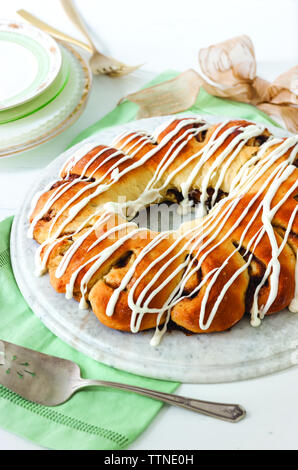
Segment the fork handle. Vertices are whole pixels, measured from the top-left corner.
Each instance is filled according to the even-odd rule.
[[[202,414],[230,422],[238,422],[246,416],[246,412],[244,408],[236,404],[226,404],[203,401],[172,394],[165,393],[136,386],[106,381],[90,380],[82,380],[79,384],[78,389],[90,386],[104,386],[123,390],[132,392],[164,402],[168,404],[184,408]]]
[[[95,46],[91,37],[83,21],[72,0],[61,0],[61,3],[65,11],[71,20],[74,24],[81,32],[86,38],[94,51],[96,50],[96,46]]]
[[[44,31],[54,37],[60,40],[65,41],[78,46],[84,49],[89,52],[93,52],[92,47],[75,38],[72,37],[62,32],[46,23],[30,13],[23,9],[17,10],[17,14],[33,25]]]

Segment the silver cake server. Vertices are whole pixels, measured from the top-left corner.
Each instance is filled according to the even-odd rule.
[[[28,400],[37,403],[47,406],[54,406],[64,403],[77,391],[86,387],[93,386],[109,387],[131,392],[162,401],[168,404],[177,406],[209,416],[231,422],[238,422],[245,417],[246,411],[238,404],[226,404],[207,402],[130,385],[99,380],[82,379],[79,366],[74,362],[57,357],[48,355],[4,341],[0,339],[0,384]]]

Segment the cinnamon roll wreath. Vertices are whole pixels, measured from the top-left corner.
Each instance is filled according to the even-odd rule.
[[[86,143],[65,162],[58,179],[36,195],[32,203],[29,233],[40,245],[35,256],[38,274],[48,271],[51,283],[55,290],[79,301],[81,309],[90,306],[100,322],[111,328],[131,332],[155,328],[151,344],[157,346],[170,321],[188,331],[196,333],[220,332],[229,329],[247,313],[251,314],[251,325],[258,326],[264,317],[287,307],[293,312],[298,312],[298,216],[298,171],[297,167],[298,137],[274,138],[264,126],[241,120],[227,121],[211,126],[198,117],[176,118],[153,133],[125,131],[113,143],[111,147]],[[155,232],[138,226],[130,219],[142,207],[164,201],[180,203],[180,209],[186,213],[196,203],[202,217],[182,225],[177,231]]]

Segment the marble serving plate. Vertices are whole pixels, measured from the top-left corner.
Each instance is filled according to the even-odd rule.
[[[38,246],[36,242],[27,238],[28,222],[28,214],[32,197],[37,191],[43,189],[47,183],[56,179],[59,170],[63,162],[82,144],[80,143],[61,155],[46,168],[28,194],[14,220],[11,236],[11,256],[14,273],[21,292],[33,311],[54,334],[78,350],[94,359],[114,367],[133,373],[155,378],[192,383],[210,383],[234,381],[257,377],[285,369],[294,365],[298,340],[298,316],[287,311],[281,312],[265,319],[259,328],[251,328],[248,317],[244,318],[230,331],[215,334],[187,335],[179,331],[168,331],[158,348],[149,345],[153,332],[149,331],[135,334],[116,331],[101,325],[90,310],[79,310],[77,301],[66,300],[64,295],[56,293],[50,284],[47,274],[42,277],[34,277],[34,254]],[[134,122],[102,131],[85,142],[94,141],[103,144],[110,144],[116,135],[126,129],[142,129],[150,132],[170,117],[159,117]],[[286,131],[275,128],[269,128],[275,135],[282,136],[287,135]],[[223,117],[204,116],[210,123],[222,121]]]

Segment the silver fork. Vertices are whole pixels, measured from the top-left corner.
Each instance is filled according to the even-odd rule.
[[[76,392],[86,387],[93,386],[109,387],[131,392],[162,401],[168,404],[180,407],[229,422],[238,422],[245,417],[246,413],[242,406],[235,404],[225,404],[202,401],[126,384],[97,380],[81,379],[79,366],[74,362],[57,357],[48,355],[4,341],[0,339],[0,384],[28,400],[47,406],[54,406],[64,403]]]
[[[91,69],[94,74],[106,74],[112,76],[120,76],[128,74],[140,67],[140,65],[136,66],[129,66],[115,59],[102,54],[97,49],[81,17],[79,13],[73,4],[72,0],[61,0],[62,5],[65,11],[74,24],[82,33],[86,37],[92,49],[92,55],[89,62]]]

